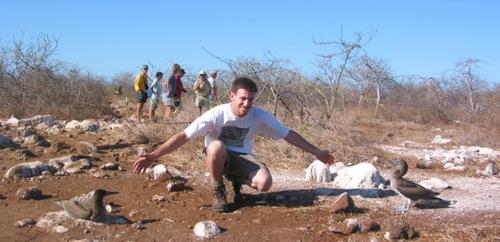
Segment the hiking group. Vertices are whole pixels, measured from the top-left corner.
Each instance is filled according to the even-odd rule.
[[[303,138],[300,134],[286,127],[271,114],[263,109],[253,105],[257,91],[257,84],[250,77],[238,77],[233,80],[230,92],[230,102],[210,108],[210,100],[216,98],[216,92],[203,70],[193,88],[196,94],[196,104],[199,109],[200,116],[182,131],[176,134],[151,153],[142,154],[134,163],[132,170],[136,173],[144,172],[152,163],[164,155],[170,153],[179,148],[188,141],[206,134],[204,145],[205,163],[210,174],[211,188],[214,198],[212,207],[215,212],[228,212],[228,205],[226,187],[224,183],[224,177],[230,182],[234,197],[234,202],[239,203],[244,198],[241,193],[241,185],[247,185],[259,191],[268,191],[272,185],[272,176],[265,163],[253,154],[256,135],[263,135],[274,139],[283,139],[289,143],[313,155],[319,160],[326,164],[333,164],[335,159],[328,150],[320,149]],[[202,113],[203,108],[210,110]],[[176,95],[166,95],[171,98]],[[172,92],[169,88],[166,93]]]
[[[152,122],[157,122],[156,115],[156,110],[159,108],[160,100],[162,101],[165,107],[165,111],[163,117],[164,120],[168,120],[174,113],[182,110],[182,94],[187,92],[183,84],[182,79],[186,73],[179,64],[172,64],[171,73],[168,79],[164,79],[164,74],[161,72],[157,72],[153,81],[149,86],[148,65],[143,65],[140,72],[136,76],[134,82],[134,89],[136,93],[136,99],[137,103],[135,115],[135,119],[140,123],[142,118],[142,111],[146,102],[149,98],[149,117]],[[201,116],[203,109],[208,110],[213,102],[217,99],[217,93],[216,80],[218,75],[217,71],[210,71],[210,77],[207,77],[206,71],[200,71],[198,80],[194,83],[193,91],[196,97],[195,104]]]

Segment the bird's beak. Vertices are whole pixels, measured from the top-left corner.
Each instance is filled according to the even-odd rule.
[[[105,196],[110,195],[117,194],[120,192],[110,191],[105,191]]]

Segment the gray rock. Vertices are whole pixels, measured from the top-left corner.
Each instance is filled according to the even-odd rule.
[[[16,133],[18,137],[20,137],[24,138],[34,134],[34,133],[31,127],[27,126],[29,127],[21,127],[17,128]]]
[[[23,227],[24,227],[36,224],[36,221],[30,218],[28,218],[20,220],[15,223],[15,226],[20,228]]]
[[[46,171],[55,172],[58,170],[57,166],[53,166],[49,164],[46,164],[40,161],[33,161],[35,162],[21,163],[11,168],[5,173],[4,177],[7,178],[23,178],[21,177],[27,178],[40,175],[43,171]]]
[[[172,176],[168,171],[165,165],[161,164],[157,165],[153,168],[153,176],[155,180],[164,181],[168,180],[172,178]]]
[[[15,147],[16,145],[10,138],[1,133],[0,134],[0,148],[7,147]]]
[[[27,160],[28,158],[35,157],[35,154],[29,150],[28,149],[24,149],[22,150],[16,150],[16,155],[17,159],[22,160]]]
[[[55,117],[52,115],[38,115],[31,118],[25,119],[20,120],[20,124],[23,124],[31,126],[35,126],[39,124],[39,123],[43,123],[51,127],[55,124]]]
[[[80,124],[80,128],[82,131],[89,132],[94,132],[98,131],[100,127],[99,122],[98,122],[94,120],[86,119],[87,120],[83,120]]]
[[[349,212],[354,210],[355,209],[355,205],[353,200],[347,192],[343,192],[333,203],[332,206],[332,210],[334,213],[343,212]]]
[[[36,144],[37,146],[44,147],[50,147],[50,143],[45,139],[43,139],[39,140]]]
[[[207,239],[212,238],[222,233],[221,229],[219,227],[214,221],[209,220],[207,221],[201,221],[195,224],[193,231],[196,236]]]
[[[42,196],[42,191],[40,188],[36,187],[32,187],[28,188],[21,188],[16,192],[17,198],[21,200],[40,199]]]
[[[23,143],[28,144],[35,144],[41,139],[38,135],[34,134],[24,137],[23,142]]]
[[[40,123],[36,125],[35,128],[37,130],[44,131],[48,129],[50,127],[46,124],[44,123]]]
[[[171,181],[173,182],[169,182],[166,186],[167,192],[181,191],[185,189],[186,187],[185,182],[181,181]]]

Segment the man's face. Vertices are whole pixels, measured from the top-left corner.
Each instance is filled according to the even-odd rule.
[[[245,89],[236,89],[236,92],[231,92],[230,98],[231,102],[231,109],[234,115],[238,117],[242,117],[246,116],[252,107],[253,103],[256,93],[251,92]]]

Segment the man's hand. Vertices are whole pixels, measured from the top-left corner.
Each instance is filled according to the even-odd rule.
[[[150,152],[149,154],[145,154],[141,155],[139,159],[136,161],[135,162],[133,166],[133,172],[136,173],[140,173],[145,172],[146,168],[148,168],[157,158],[153,155]]]
[[[330,151],[324,150],[320,150],[319,152],[315,154],[316,158],[324,163],[328,165],[333,165],[335,162],[335,158],[328,152]]]

